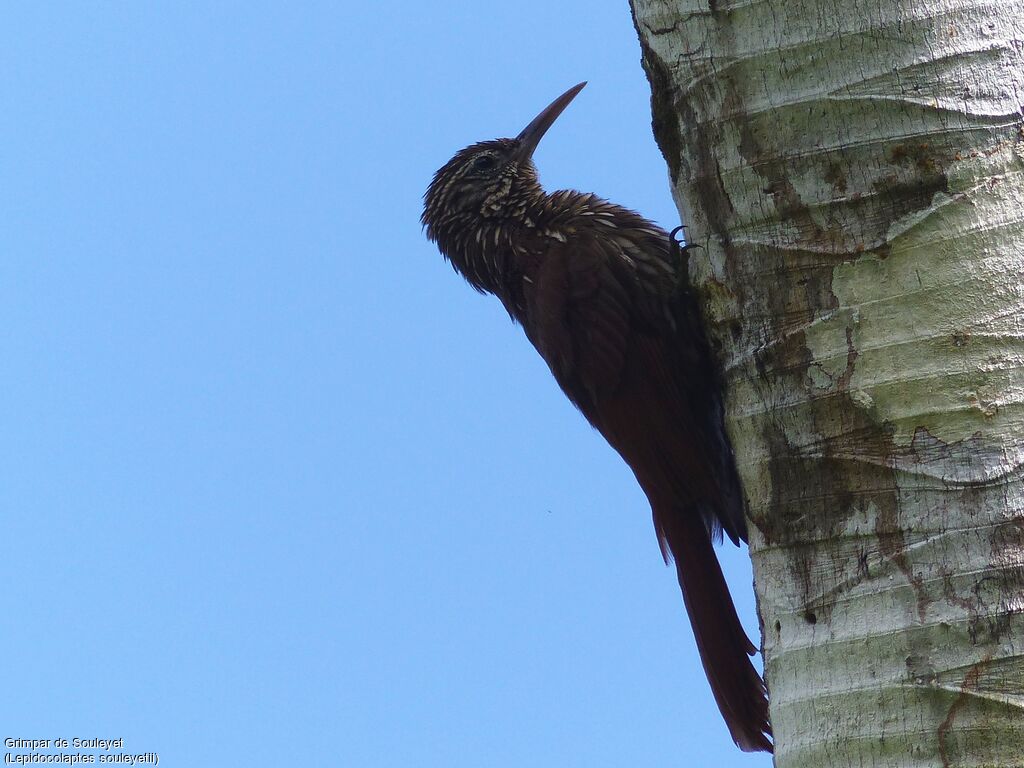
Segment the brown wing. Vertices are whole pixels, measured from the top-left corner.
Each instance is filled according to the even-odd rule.
[[[569,242],[552,244],[527,291],[527,331],[566,394],[629,464],[650,500],[663,556],[671,553],[700,656],[717,703],[735,742],[745,750],[772,750],[766,688],[748,656],[755,651],[741,626],[712,546],[712,537],[720,525],[734,541],[746,535],[742,504],[731,451],[724,430],[717,384],[692,295],[677,291],[667,249],[645,241],[644,231],[597,237],[579,234]]]
[[[699,508],[711,532],[721,525],[734,541],[746,535],[731,451],[722,427],[718,389],[692,296],[681,290],[668,249],[668,234],[636,229],[594,234],[579,232],[567,243],[552,241],[526,295],[528,304],[528,334],[566,394],[630,465],[655,508]]]

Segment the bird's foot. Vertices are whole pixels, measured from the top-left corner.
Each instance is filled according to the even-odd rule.
[[[680,262],[680,267],[685,266],[688,260],[688,251],[693,248],[703,248],[703,246],[688,241],[685,234],[686,230],[686,225],[680,225],[669,232],[670,246],[670,251],[675,258]],[[682,240],[676,238],[678,233],[683,233]]]
[[[688,270],[689,250],[696,248],[704,248],[701,245],[689,242],[685,236],[686,225],[680,225],[673,229],[669,234],[670,243],[669,248],[670,254],[676,263],[677,273],[677,288],[684,290],[689,289],[689,274]],[[677,239],[678,233],[683,233],[683,240]]]

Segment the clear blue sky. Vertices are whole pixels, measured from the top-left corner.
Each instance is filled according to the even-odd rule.
[[[649,95],[627,4],[582,1],[506,3],[9,3],[0,32],[0,346],[4,371],[0,415],[0,491],[4,608],[0,616],[0,729],[4,738],[123,737],[127,751],[156,751],[167,766],[768,766],[768,757],[742,755],[732,745],[704,681],[673,574],[660,560],[648,508],[629,471],[563,398],[536,354],[493,298],[476,295],[447,266],[419,229],[420,198],[434,170],[467,142],[517,133],[552,98],[582,79],[591,82],[544,140],[536,158],[546,186],[593,190],[673,227],[677,220],[665,169],[650,132]],[[752,631],[757,626],[744,551],[722,548],[740,611]]]

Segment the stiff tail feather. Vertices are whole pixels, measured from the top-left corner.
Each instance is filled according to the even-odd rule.
[[[666,519],[659,516],[659,527],[675,560],[679,583],[704,669],[716,701],[734,741],[744,751],[773,751],[766,686],[749,658],[757,651],[742,628],[704,522],[695,509],[674,512]]]

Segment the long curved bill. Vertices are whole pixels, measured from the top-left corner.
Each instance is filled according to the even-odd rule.
[[[529,125],[516,137],[520,145],[517,153],[520,159],[529,159],[547,131],[563,111],[587,83],[584,81],[572,87],[556,99],[531,121]]]

